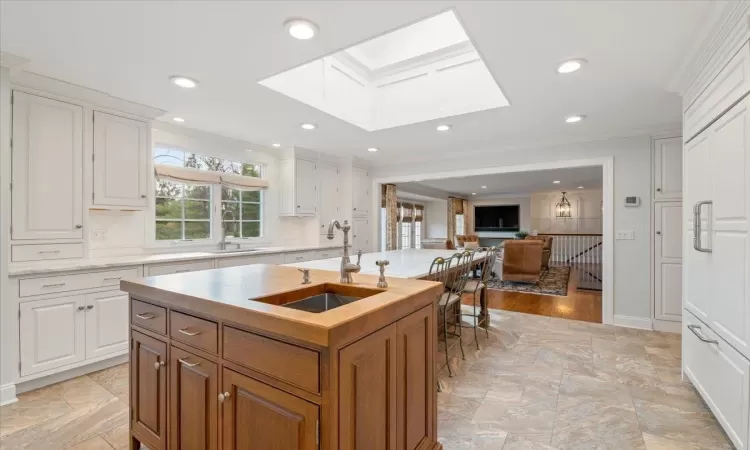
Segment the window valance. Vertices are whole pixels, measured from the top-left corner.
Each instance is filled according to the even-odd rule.
[[[209,171],[164,164],[154,164],[155,173],[158,178],[181,183],[201,184],[205,185],[212,184],[219,184],[230,188],[248,191],[255,191],[268,189],[268,182],[260,178],[240,175]]]
[[[415,204],[414,206],[415,210],[414,221],[417,222],[422,222],[424,219],[424,207],[423,205]]]
[[[410,203],[402,203],[402,222],[406,223],[410,223],[413,221],[414,213],[414,205]]]

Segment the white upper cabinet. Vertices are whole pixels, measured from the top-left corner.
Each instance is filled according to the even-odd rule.
[[[368,172],[366,170],[354,167],[353,170],[353,216],[367,216],[369,212],[370,202],[370,180]]]
[[[317,163],[317,170],[319,178],[320,192],[319,204],[320,228],[321,234],[326,234],[328,226],[333,220],[342,220],[340,216],[340,182],[339,171],[336,166],[324,163]]]
[[[678,200],[682,198],[682,138],[676,136],[675,138],[659,139],[654,140],[653,166],[654,168],[654,200]]]
[[[285,216],[314,216],[317,214],[318,190],[318,179],[316,171],[316,163],[305,159],[294,158],[283,160],[281,164],[281,170],[280,215]]]
[[[149,147],[149,127],[148,123],[101,112],[94,110],[93,173],[93,205],[100,207],[115,207],[148,208]]]
[[[82,165],[83,107],[17,91],[13,91],[12,170],[12,240],[41,239],[82,239],[83,196]]]

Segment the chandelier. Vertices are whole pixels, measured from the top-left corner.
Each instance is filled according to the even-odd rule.
[[[561,200],[556,204],[555,209],[556,213],[556,217],[561,218],[568,218],[572,216],[571,211],[571,205],[565,196],[566,192],[563,190]]]

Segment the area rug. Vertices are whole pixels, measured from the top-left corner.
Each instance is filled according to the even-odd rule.
[[[542,295],[567,296],[568,285],[571,268],[564,266],[551,266],[541,277],[539,283],[530,283],[495,280],[488,282],[488,289],[495,289],[512,292],[519,292]]]

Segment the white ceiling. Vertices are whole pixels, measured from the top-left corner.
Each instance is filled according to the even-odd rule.
[[[312,1],[285,2],[178,1],[148,2],[16,1],[0,1],[0,50],[30,59],[25,69],[171,112],[164,120],[180,115],[187,126],[264,145],[279,142],[344,156],[354,155],[378,164],[431,160],[471,151],[586,140],[680,127],[680,99],[665,88],[691,44],[692,36],[711,7],[710,1],[452,1],[346,2]],[[452,117],[448,120],[454,127],[448,134],[435,132],[436,120],[371,133],[257,84],[257,81],[438,13],[452,7],[512,106]],[[311,41],[292,40],[282,25],[288,18],[304,17],[318,24],[319,35]],[[590,60],[583,70],[564,77],[555,72],[558,62],[576,57]],[[199,88],[188,92],[169,84],[168,77],[179,73],[200,80]],[[587,120],[574,125],[565,124],[563,118],[572,114],[587,114]],[[311,132],[298,128],[301,122],[315,122],[320,128]],[[381,148],[378,153],[367,153],[368,146]]]
[[[398,183],[397,191],[416,192],[424,193],[424,186],[456,195],[478,198],[497,196],[526,195],[537,192],[558,191],[577,191],[580,185],[585,189],[602,189],[602,167],[576,167],[574,168],[483,175],[406,183]],[[560,181],[559,185],[553,182]],[[483,185],[488,187],[482,190]]]

